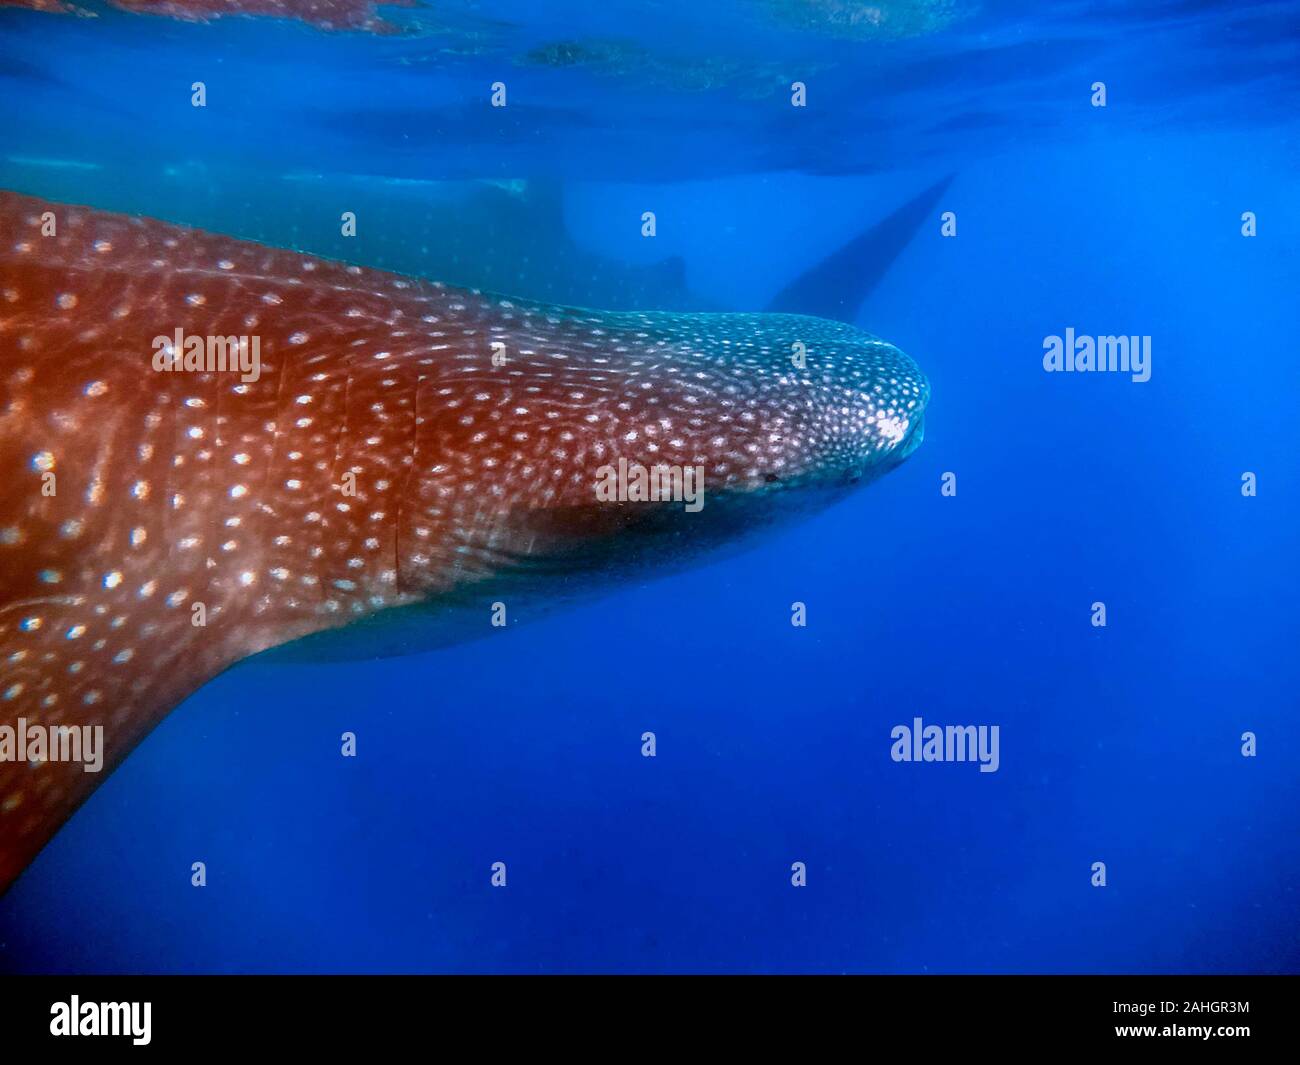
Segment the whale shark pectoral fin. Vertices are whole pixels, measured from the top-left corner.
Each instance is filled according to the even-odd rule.
[[[153,638],[131,633],[131,655],[97,652],[92,613],[74,597],[51,597],[0,605],[0,661],[6,662],[0,698],[0,896],[94,789],[171,710],[223,668],[227,659],[212,647],[187,644],[185,637],[161,626]],[[23,627],[23,617],[40,619],[39,628]],[[191,633],[189,611],[177,611]],[[86,636],[71,641],[67,637],[87,628]]]
[[[812,315],[852,323],[867,298],[911,240],[919,227],[930,215],[955,175],[949,175],[918,194],[882,220],[853,238],[811,267],[779,292],[767,307],[768,311]]]

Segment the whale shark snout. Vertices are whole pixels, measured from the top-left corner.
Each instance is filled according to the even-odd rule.
[[[800,315],[766,314],[757,316],[719,315],[727,330],[742,338],[751,327],[754,335],[749,344],[724,338],[713,356],[716,368],[744,381],[739,416],[728,419],[717,441],[726,451],[714,465],[722,487],[813,489],[868,483],[897,466],[920,446],[924,433],[924,417],[930,391],[927,379],[913,360],[894,345],[845,323]],[[738,392],[733,383],[723,393]]]
[[[695,429],[691,461],[702,463],[715,488],[738,491],[772,487],[816,487],[838,483],[847,472],[866,480],[895,466],[920,445],[930,385],[916,363],[894,345],[843,322],[801,315],[769,314],[628,315],[640,323],[636,339],[650,343],[659,357],[658,408],[666,403],[686,414],[684,429]],[[620,449],[645,452],[646,446],[637,447],[637,425],[631,425]],[[624,413],[633,424],[650,414],[650,407],[637,403]],[[645,461],[657,460],[652,442]],[[654,437],[653,420],[643,428]]]

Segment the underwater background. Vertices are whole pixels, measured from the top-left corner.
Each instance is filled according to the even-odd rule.
[[[927,189],[937,196],[887,261],[846,261],[864,279],[845,316],[912,355],[932,382],[924,445],[899,469],[823,514],[686,573],[624,586],[584,607],[428,654],[366,662],[241,663],[180,705],[100,787],[0,901],[0,970],[18,972],[1295,972],[1300,966],[1300,561],[1295,429],[1300,408],[1300,3],[761,0],[709,3],[325,3],[332,26],[291,2],[250,5],[278,16],[206,18],[205,4],[12,3],[0,4],[0,188],[171,221],[521,297],[612,308],[761,310],[789,284]],[[1000,768],[892,762],[890,730],[913,721],[1000,726]],[[1043,343],[1065,332],[1151,336],[1151,376],[1044,373]],[[358,758],[340,758],[342,732],[357,733]],[[508,863],[508,888],[488,882],[495,861]],[[191,888],[190,863],[202,860],[209,884]],[[807,863],[807,887],[791,886],[791,863]],[[356,237],[340,235],[341,212],[356,213]],[[657,757],[641,757],[643,732],[656,733]]]

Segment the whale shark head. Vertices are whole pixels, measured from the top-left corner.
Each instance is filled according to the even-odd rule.
[[[563,559],[569,570],[679,565],[700,554],[820,509],[898,466],[921,442],[929,385],[916,364],[895,346],[844,323],[789,314],[718,314],[608,313],[536,307],[505,301],[504,313],[545,316],[550,350],[520,352],[513,372],[528,397],[510,409],[510,417],[474,426],[474,445],[494,463],[491,490],[511,502],[492,513],[475,500],[480,529],[463,513],[457,523],[465,555],[492,544],[491,561],[530,568]],[[452,471],[438,470],[426,486],[452,497],[466,490]],[[537,435],[553,445],[543,452],[519,447]],[[485,386],[478,403],[500,403],[499,394]],[[464,470],[476,493],[484,478]]]

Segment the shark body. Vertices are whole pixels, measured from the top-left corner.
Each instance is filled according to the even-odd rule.
[[[447,618],[487,631],[494,602],[527,611],[646,568],[670,568],[827,503],[898,464],[920,441],[929,385],[914,363],[895,347],[845,324],[795,315],[602,312],[505,299],[149,220],[0,193],[0,709],[0,886],[7,886],[103,777],[74,762],[16,757],[3,743],[21,725],[103,727],[103,766],[110,770],[173,706],[241,658],[300,641],[335,641],[391,654],[444,641]],[[601,470],[619,462],[703,470],[706,505],[694,514],[677,502],[601,502],[593,488]],[[168,362],[178,329],[184,337],[255,337],[260,355],[258,373]],[[808,353],[802,369],[791,358],[797,344]]]

